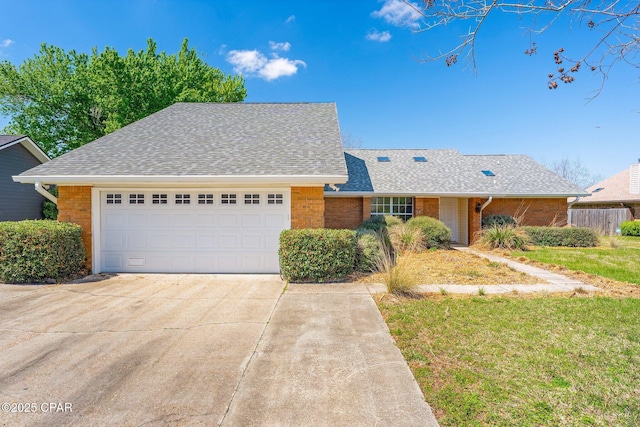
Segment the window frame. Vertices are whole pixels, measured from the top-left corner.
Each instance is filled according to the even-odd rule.
[[[370,206],[370,217],[379,216],[391,215],[406,221],[414,216],[414,197],[398,196],[377,196],[375,197],[371,197]]]

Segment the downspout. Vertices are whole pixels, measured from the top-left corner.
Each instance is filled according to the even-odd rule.
[[[480,221],[482,221],[482,213],[485,208],[492,202],[493,198],[492,196],[489,196],[488,200],[481,206],[480,211]]]
[[[39,181],[35,183],[35,190],[40,194],[52,202],[57,205],[57,198],[53,195],[47,191],[45,190],[49,188],[48,184],[43,186]]]
[[[567,209],[571,209],[572,206],[579,201],[581,197],[577,196],[576,196],[575,200],[569,203]]]

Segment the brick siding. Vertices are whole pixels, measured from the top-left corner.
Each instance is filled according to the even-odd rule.
[[[325,224],[325,208],[324,187],[291,187],[291,229],[316,228],[322,228]]]
[[[534,226],[545,226],[554,225],[563,226],[567,224],[567,214],[568,204],[566,198],[530,198],[494,199],[482,213],[483,217],[495,214],[507,214],[516,217],[524,212],[524,218],[521,225]],[[483,203],[487,199],[482,199]]]
[[[58,186],[58,221],[75,223],[82,227],[82,239],[85,246],[86,254],[85,265],[87,269],[91,270],[92,266],[92,233],[91,194],[91,187],[87,186]]]
[[[359,197],[330,197],[325,199],[325,206],[324,219],[326,228],[341,229],[356,229],[363,221],[363,216],[365,215],[364,202],[363,198]],[[370,217],[370,207],[365,214]]]
[[[423,198],[415,197],[414,200],[414,216],[428,216],[439,220],[439,198]]]

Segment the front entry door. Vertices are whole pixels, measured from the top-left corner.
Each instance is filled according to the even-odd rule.
[[[442,221],[445,225],[451,229],[452,237],[452,242],[458,242],[458,202],[456,198],[440,198],[439,209],[440,221]]]

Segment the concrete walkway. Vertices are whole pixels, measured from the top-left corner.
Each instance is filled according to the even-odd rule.
[[[442,293],[479,294],[480,290],[485,294],[498,294],[516,292],[526,293],[541,292],[555,293],[560,292],[573,292],[579,289],[587,291],[599,291],[601,288],[586,284],[580,281],[540,268],[518,262],[492,254],[479,251],[466,247],[454,247],[454,249],[481,257],[494,262],[502,263],[516,270],[537,278],[546,283],[534,284],[504,284],[482,285],[446,284],[438,285],[420,285],[415,289],[423,293]],[[386,287],[382,284],[369,285],[369,290],[373,293],[379,293],[386,292]]]
[[[221,426],[439,426],[408,366],[396,345],[366,286],[360,284],[340,283],[336,284],[289,284],[279,302],[238,386]]]

